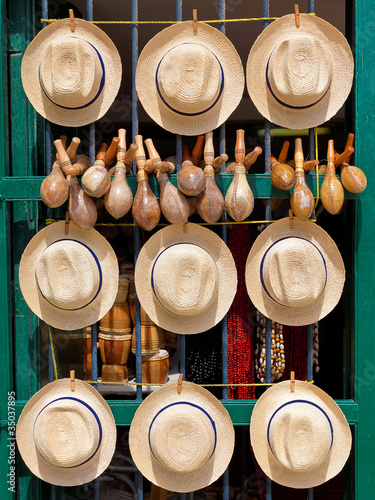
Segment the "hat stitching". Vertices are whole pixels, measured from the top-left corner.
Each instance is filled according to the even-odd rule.
[[[152,426],[154,422],[158,415],[168,408],[176,405],[180,405],[184,404],[189,405],[196,408],[200,410],[207,416],[211,423],[213,428],[215,437],[213,449],[211,454],[208,458],[206,464],[210,460],[213,455],[214,454],[217,442],[217,437],[216,426],[214,421],[207,411],[206,411],[200,406],[190,402],[184,401],[179,402],[175,402],[168,405],[163,408],[156,413],[150,424],[148,435],[148,440],[150,449],[153,456],[156,460],[160,463],[156,457],[152,449],[150,435]]]
[[[272,51],[268,59],[266,67],[266,80],[267,86],[271,94],[277,102],[284,106],[285,107],[287,107],[291,109],[306,109],[316,105],[317,104],[324,98],[329,90],[331,85],[331,81],[326,91],[320,99],[319,99],[315,102],[311,104],[303,106],[293,106],[286,103],[277,97],[272,89],[269,81],[268,74],[269,62],[273,51]]]
[[[278,411],[280,411],[282,408],[291,404],[298,403],[306,403],[311,405],[317,408],[324,414],[328,421],[330,426],[331,432],[331,443],[329,451],[331,450],[333,443],[333,427],[330,419],[327,413],[318,405],[317,404],[307,400],[301,400],[303,399],[300,400],[288,401],[276,409],[274,413],[272,415],[269,421],[267,428],[267,439],[269,447],[272,453],[275,457],[277,459],[272,449],[269,437],[269,433],[272,420]]]
[[[42,90],[46,98],[54,105],[63,109],[74,110],[84,109],[92,104],[97,100],[103,89],[105,82],[105,69],[103,60],[99,52],[92,43],[87,40],[83,40],[88,43],[93,47],[97,54],[102,68],[102,76],[99,88],[97,93],[92,100],[84,105],[76,107],[68,107],[60,105],[54,102],[47,94],[43,86],[40,76],[40,65],[39,68],[39,82]],[[80,38],[78,37],[71,37],[74,38]]]
[[[224,74],[222,66],[218,58],[209,48],[204,45],[198,43],[195,45],[199,45],[208,49],[214,56],[218,62],[220,67],[222,77],[219,95],[211,106],[202,111],[194,113],[189,113],[178,111],[168,104],[162,95],[159,88],[158,79],[158,73],[160,65],[165,57],[169,52],[176,47],[173,47],[163,56],[158,65],[155,76],[155,82],[157,90],[159,96],[163,102],[169,109],[178,114],[186,116],[197,116],[206,113],[216,105],[222,94],[224,86]],[[187,43],[191,44],[191,42],[185,42],[179,45],[187,44]]]
[[[40,414],[51,404],[57,401],[66,400],[71,400],[76,401],[82,404],[88,408],[91,412],[95,418],[98,424],[99,430],[99,441],[97,447],[91,456],[85,461],[80,464],[73,466],[66,467],[60,466],[55,467],[68,468],[73,468],[81,466],[88,462],[94,457],[98,450],[101,444],[102,438],[102,428],[99,417],[93,409],[84,401],[77,398],[69,397],[62,397],[54,400],[49,403],[41,409],[35,419],[33,429],[33,433],[34,431],[36,422]],[[42,458],[48,462],[43,456]],[[39,450],[37,450],[39,454]]]
[[[89,305],[95,300],[99,293],[101,289],[102,285],[102,272],[99,261],[94,253],[88,246],[81,242],[77,240],[71,239],[61,239],[53,242],[44,249],[43,252],[52,245],[59,242],[64,241],[73,241],[82,245],[88,249],[92,255],[97,265],[99,273],[99,283],[97,291],[95,295],[91,300],[91,301],[84,305],[78,308],[72,309],[68,309],[61,307],[59,307],[49,301],[43,294],[39,286],[38,279],[37,281],[36,270],[35,273],[35,280],[39,291],[42,296],[49,304],[58,309],[65,311],[75,311],[83,309]]]
[[[208,253],[206,249],[200,246],[193,243],[187,242],[179,242],[181,243],[176,243],[167,247],[159,253],[154,262],[151,271],[151,286],[155,297],[163,308],[172,314],[176,314],[175,313],[171,311],[162,304],[156,294],[154,286],[154,268],[159,257],[167,250],[174,246],[185,244],[197,246],[202,249]]]
[[[306,241],[314,246],[318,251],[322,257],[325,269],[326,275],[324,286],[322,291],[318,297],[321,296],[325,288],[327,281],[327,269],[326,262],[322,253],[316,245],[310,241],[304,238],[297,236],[286,236],[288,237],[281,238],[274,242],[265,252],[262,258],[260,265],[260,279],[264,290],[270,298],[272,300],[279,305],[285,307],[289,308],[294,306],[287,306],[278,302],[272,297],[268,291],[264,282],[263,275],[263,267],[264,261],[269,250],[275,245],[281,241],[287,239],[293,238],[297,238]]]

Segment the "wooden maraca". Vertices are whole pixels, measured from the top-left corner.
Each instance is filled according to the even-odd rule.
[[[81,154],[77,155],[77,148],[81,141],[78,137],[73,137],[70,145],[66,150],[66,152],[71,162],[71,163],[66,165],[62,165],[62,168],[65,174],[65,175],[69,175],[74,176],[80,175],[88,169],[90,165],[90,161],[88,156]]]
[[[334,162],[334,144],[333,140],[328,140],[327,161],[327,165],[325,177],[321,187],[320,195],[323,206],[330,214],[336,214],[341,211],[344,201],[344,190],[342,184],[336,176],[336,170]]]
[[[46,176],[42,183],[40,187],[40,195],[42,200],[47,206],[51,208],[55,208],[59,207],[64,204],[68,197],[69,193],[69,188],[68,183],[59,165],[59,162],[55,161],[53,165],[50,174]]]
[[[294,156],[295,166],[295,185],[290,200],[290,204],[294,214],[303,221],[309,219],[314,209],[314,198],[312,193],[306,183],[305,176],[305,172],[303,166],[304,159],[301,139],[297,138],[295,141],[295,152]]]
[[[246,169],[243,163],[245,157],[245,153],[244,130],[237,130],[235,150],[236,168],[235,166],[233,179],[227,191],[225,198],[225,207],[229,215],[236,221],[242,221],[250,215],[254,207],[254,197],[246,177]]]
[[[160,208],[165,218],[172,224],[182,224],[187,222],[190,210],[189,205],[184,194],[175,187],[170,181],[167,172],[161,172],[156,165],[161,164],[159,155],[156,150],[151,139],[147,139],[145,142],[150,158],[154,163],[157,174],[157,179],[159,186],[160,193],[159,198]]]
[[[205,134],[200,134],[202,135],[198,135],[194,146],[191,152],[190,158],[194,166],[200,166],[201,160],[202,158],[205,141]]]
[[[205,189],[206,183],[203,170],[198,166],[202,155],[204,140],[204,136],[198,136],[192,153],[194,156],[195,165],[193,161],[193,157],[189,157],[187,149],[183,147],[183,160],[181,168],[177,175],[177,184],[179,189],[187,196],[197,196]]]
[[[367,185],[367,179],[365,174],[360,168],[353,166],[349,165],[351,155],[354,151],[353,145],[354,139],[354,134],[350,133],[345,147],[345,151],[352,150],[350,156],[344,159],[344,160],[341,164],[340,178],[343,185],[347,191],[355,193],[360,193],[364,191]],[[336,156],[335,159],[335,165],[339,167],[339,161],[341,161],[342,156]]]
[[[140,227],[148,231],[152,230],[159,222],[161,214],[160,207],[157,199],[150,187],[148,181],[148,175],[144,168],[145,167],[146,159],[143,143],[143,139],[141,135],[138,135],[134,138],[138,147],[136,158],[137,168],[138,166],[137,179],[138,184],[136,194],[134,198],[132,209],[132,214],[135,221]]]
[[[120,140],[118,146],[117,159],[117,163],[115,167],[114,177],[109,188],[104,197],[104,204],[108,212],[116,219],[118,219],[125,215],[131,208],[133,200],[133,196],[126,179],[126,171],[125,158],[126,154],[125,133],[125,129],[118,129],[118,136]]]
[[[93,197],[99,198],[107,192],[111,183],[110,175],[107,169],[112,162],[116,154],[117,148],[120,141],[118,137],[114,137],[109,148],[107,150],[107,146],[104,142],[100,147],[100,148],[93,166],[92,166],[82,175],[82,186],[86,193]]]
[[[280,154],[278,159],[271,155],[271,172],[270,176],[271,182],[276,188],[283,190],[288,190],[292,188],[295,182],[295,171],[291,166],[286,163],[287,159],[287,155],[289,147],[289,141],[284,141]]]
[[[88,230],[93,227],[97,219],[97,210],[94,202],[82,189],[79,184],[76,176],[72,175],[68,175],[67,180],[69,187],[69,197],[68,210],[70,218],[75,224],[83,229]],[[60,164],[69,166],[70,160],[60,140],[56,140],[54,143],[58,152]]]
[[[224,209],[224,198],[221,192],[218,188],[215,181],[215,172],[212,164],[215,158],[214,154],[213,139],[213,132],[205,133],[204,161],[205,161],[204,175],[205,179],[205,190],[199,194],[197,198],[197,210],[200,216],[208,223],[216,223],[220,218]]]
[[[255,147],[252,151],[245,156],[243,163],[246,169],[248,170],[251,165],[254,164],[259,155],[263,152],[261,147]],[[236,162],[229,162],[231,163],[227,164],[225,169],[227,174],[228,173],[233,174],[236,166]]]

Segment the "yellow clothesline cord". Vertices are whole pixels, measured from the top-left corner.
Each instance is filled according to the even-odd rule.
[[[242,383],[234,384],[236,383],[230,384],[195,384],[203,387],[251,387],[249,386],[255,387],[259,387],[276,385],[280,382],[275,382],[273,383]],[[111,385],[120,385],[127,386],[125,385],[144,386],[163,386],[167,384],[146,383],[136,382],[107,382],[87,380],[85,382],[90,384]],[[310,381],[304,380],[308,383],[314,384],[314,380]]]
[[[317,196],[316,200],[315,207],[316,208],[319,201],[319,164],[316,165],[316,170]],[[315,157],[317,161],[318,159],[318,138],[317,127],[314,128],[315,142]]]
[[[57,366],[55,355],[54,346],[52,334],[50,326],[48,326],[49,338],[53,363],[54,373],[54,380],[56,380],[58,379],[58,375]]]

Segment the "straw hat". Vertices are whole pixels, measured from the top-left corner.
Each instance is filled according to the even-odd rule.
[[[253,410],[250,423],[250,436],[251,442],[257,462],[266,475],[274,481],[285,486],[295,488],[308,488],[320,485],[337,475],[345,465],[351,450],[351,431],[344,415],[333,399],[321,389],[307,382],[295,381],[295,393],[290,391],[290,381],[284,381],[267,389],[257,402]]]
[[[129,436],[129,445],[132,458],[140,472],[150,481],[160,487],[173,492],[188,492],[206,487],[218,479],[225,471],[232,457],[234,446],[234,428],[228,413],[218,399],[205,389],[192,383],[183,381],[181,393],[177,392],[178,382],[171,382],[156,390],[145,399],[136,411],[130,427]]]
[[[294,219],[294,229],[290,229],[289,218],[284,218],[272,224],[258,236],[248,256],[246,266],[246,283],[248,294],[255,307],[263,314],[274,321],[285,325],[298,326],[314,323],[327,315],[337,304],[341,296],[345,279],[345,269],[341,255],[335,243],[323,229],[311,222]]]
[[[175,333],[191,334],[206,331],[214,326],[225,316],[235,296],[237,285],[237,276],[235,264],[230,251],[221,238],[210,230],[189,222],[184,232],[184,225],[173,224],[157,232],[146,243],[139,254],[135,269],[135,287],[141,305],[152,321],[162,328]]]
[[[353,57],[348,43],[343,35],[333,26],[319,17],[300,13],[300,28],[296,27],[295,14],[289,14],[271,23],[258,37],[251,49],[248,58],[246,72],[248,92],[259,112],[270,121],[283,127],[294,129],[301,129],[315,127],[327,121],[338,112],[347,98],[352,86],[354,66]]]
[[[115,451],[116,437],[116,424],[109,406],[100,394],[87,383],[77,379],[75,381],[75,391],[71,391],[70,379],[61,379],[47,385],[37,392],[26,404],[16,425],[16,436],[18,448],[25,463],[32,473],[43,480],[52,484],[64,486],[76,486],[91,481],[100,475],[108,466]]]
[[[72,222],[69,223],[69,235],[64,234],[65,221],[51,224],[36,234],[27,246],[21,258],[19,270],[19,278],[21,291],[29,307],[35,314],[49,325],[64,330],[75,330],[95,323],[105,315],[112,306],[115,300],[118,288],[118,265],[116,256],[106,239],[95,230],[82,230]]]
[[[166,28],[151,39],[144,48],[139,58],[136,71],[136,88],[140,100],[145,110],[153,120],[165,129],[173,133],[185,135],[198,135],[211,131],[223,123],[237,107],[242,97],[244,88],[244,78],[242,62],[232,43],[217,29],[202,23],[197,22],[197,34],[193,30],[193,21],[186,21]]]
[[[31,42],[24,54],[21,69],[22,82],[26,95],[37,112],[50,121],[63,126],[81,126],[94,122],[105,114],[113,102],[120,88],[122,69],[120,57],[115,46],[108,36],[98,27],[77,17],[74,21],[75,31],[71,32],[69,19],[63,19],[55,22],[42,29]]]

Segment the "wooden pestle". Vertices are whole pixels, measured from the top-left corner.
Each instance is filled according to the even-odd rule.
[[[221,192],[218,188],[215,181],[215,173],[212,164],[214,160],[213,133],[208,131],[205,135],[204,157],[205,165],[204,171],[205,185],[205,189],[198,195],[197,202],[197,210],[200,216],[208,223],[213,223],[219,221],[224,209],[224,198]]]
[[[119,129],[118,133],[119,141],[117,151],[117,162],[115,167],[114,176],[109,189],[104,196],[104,204],[108,212],[116,219],[118,219],[126,214],[130,209],[132,205],[133,199],[132,193],[126,179],[126,167],[125,163],[126,153],[126,133],[125,129]]]
[[[136,195],[135,195],[132,208],[132,214],[135,221],[140,227],[148,231],[152,230],[158,223],[161,215],[159,203],[156,197],[150,188],[148,181],[148,175],[144,168],[145,167],[146,159],[143,143],[143,139],[141,135],[136,135],[135,140],[138,147],[137,151],[136,160],[138,169],[137,176],[137,182],[138,182]]]
[[[235,221],[242,221],[250,215],[254,207],[254,197],[246,177],[246,169],[243,163],[245,156],[244,130],[237,130],[236,137],[235,154],[236,164],[232,181],[227,191],[225,198],[225,206],[228,213]]]
[[[295,141],[295,152],[294,156],[295,166],[295,185],[290,200],[290,204],[294,214],[303,221],[309,219],[314,209],[314,198],[312,193],[306,183],[303,165],[304,159],[301,139],[297,138]]]
[[[160,157],[151,139],[147,139],[145,142],[150,158],[156,166],[157,174],[157,179],[159,186],[160,194],[159,198],[160,208],[164,216],[170,223],[181,224],[187,222],[190,209],[189,205],[184,194],[172,185],[166,172],[164,172],[160,169],[160,165],[164,162],[160,162]]]
[[[320,195],[323,206],[330,214],[336,214],[341,211],[344,201],[344,190],[342,184],[336,176],[336,170],[334,162],[335,155],[334,154],[334,140],[328,140],[327,161],[327,165],[325,177],[321,187]]]

